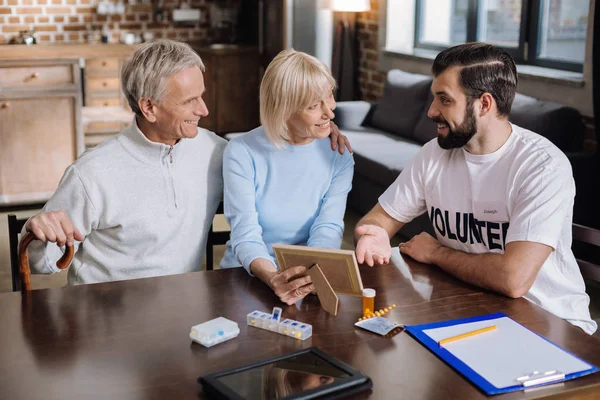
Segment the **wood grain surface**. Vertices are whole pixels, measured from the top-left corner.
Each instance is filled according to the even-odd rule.
[[[338,315],[334,317],[322,309],[316,296],[311,295],[293,306],[283,306],[268,287],[239,268],[65,288],[34,291],[24,297],[19,293],[0,294],[0,399],[109,399],[195,399],[203,396],[201,387],[196,381],[198,376],[315,346],[360,370],[373,379],[373,389],[352,398],[389,399],[486,399],[483,393],[403,331],[391,337],[384,337],[353,327],[362,312],[361,297],[340,296]],[[481,315],[501,311],[527,327],[595,365],[600,365],[600,340],[523,299],[515,300],[480,290],[456,280],[434,267],[403,260],[396,250],[391,265],[360,268],[364,285],[377,290],[376,308],[394,304],[398,306],[386,316],[403,324],[416,324]],[[275,304],[283,308],[283,317],[313,324],[313,337],[302,341],[246,325],[246,314],[255,310],[271,311]],[[594,374],[538,390],[493,396],[495,400],[526,398],[598,398],[600,394],[600,374]],[[188,336],[192,326],[219,316],[238,322],[241,331],[238,337],[210,348],[193,343]]]

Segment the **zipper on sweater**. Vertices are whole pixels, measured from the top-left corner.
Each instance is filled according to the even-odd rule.
[[[169,160],[169,164],[168,162],[167,167],[169,175],[171,187],[173,195],[174,208],[176,209],[178,208],[177,201],[177,192],[175,186],[175,181],[173,175],[173,164],[174,160],[173,151],[173,146],[169,146],[168,154]]]

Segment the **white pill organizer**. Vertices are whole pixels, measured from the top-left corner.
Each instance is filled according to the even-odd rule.
[[[281,308],[275,308],[272,314],[256,310],[247,315],[247,325],[252,326],[288,336],[302,340],[304,340],[312,336],[312,325],[289,319],[281,320]]]
[[[239,325],[235,322],[222,317],[219,317],[197,325],[196,325],[191,328],[190,337],[192,340],[206,347],[210,347],[222,342],[229,340],[238,336],[240,332]]]

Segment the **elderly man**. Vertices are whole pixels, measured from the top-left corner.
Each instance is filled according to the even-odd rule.
[[[431,89],[434,96],[428,115],[437,124],[438,138],[427,143],[398,178],[381,196],[378,203],[359,223],[357,229],[357,259],[370,265],[388,262],[391,252],[389,237],[415,217],[427,211],[436,231],[436,238],[423,233],[400,245],[400,251],[418,261],[435,265],[464,281],[514,298],[523,297],[590,333],[596,330],[596,323],[590,318],[589,301],[582,276],[570,247],[575,187],[570,164],[566,156],[549,141],[541,136],[510,123],[508,117],[515,94],[517,83],[516,67],[510,55],[500,48],[485,43],[470,43],[443,50],[436,58],[432,68],[434,78]]]
[[[68,276],[69,285],[148,277],[198,271],[201,267],[208,231],[222,195],[222,158],[226,141],[214,134],[198,127],[198,121],[209,113],[202,98],[205,88],[203,77],[204,66],[199,56],[186,44],[167,40],[159,40],[139,47],[122,70],[123,91],[135,116],[133,124],[117,135],[84,154],[66,170],[57,190],[41,212],[27,222],[24,229],[33,233],[41,242],[33,242],[29,248],[31,268],[34,273],[56,273],[55,261],[61,256],[60,246],[75,244],[77,248]],[[334,131],[331,141],[345,140]]]

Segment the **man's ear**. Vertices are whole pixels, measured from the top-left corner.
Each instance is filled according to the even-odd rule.
[[[138,105],[143,115],[148,121],[152,123],[156,122],[156,105],[153,100],[144,98],[142,98],[138,101]]]
[[[481,118],[491,112],[494,107],[495,103],[495,100],[491,94],[487,92],[484,92],[480,97],[479,99],[481,103],[481,107],[479,113]]]

